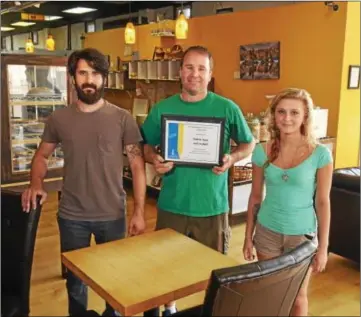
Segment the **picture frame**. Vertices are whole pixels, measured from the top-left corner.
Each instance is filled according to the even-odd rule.
[[[269,80],[280,79],[280,44],[279,40],[274,42],[264,42],[251,44],[241,45],[240,48],[240,79],[245,80]]]
[[[177,165],[211,168],[222,165],[225,124],[225,118],[191,116],[163,114],[161,117],[161,154],[165,161],[170,161]]]
[[[351,65],[349,66],[348,79],[348,89],[359,89],[360,85],[360,65]]]

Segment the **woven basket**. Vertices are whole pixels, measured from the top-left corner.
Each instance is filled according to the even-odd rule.
[[[251,180],[252,178],[252,163],[250,162],[243,166],[234,166],[234,180],[237,181],[242,181]]]

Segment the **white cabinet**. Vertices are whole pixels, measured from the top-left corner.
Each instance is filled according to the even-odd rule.
[[[231,204],[232,208],[232,215],[233,215],[246,212],[247,210],[249,197],[251,192],[252,183],[250,182],[244,184],[233,186],[232,200]]]

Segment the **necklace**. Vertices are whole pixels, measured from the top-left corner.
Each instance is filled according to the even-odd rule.
[[[288,173],[286,169],[283,169],[283,171],[281,177],[283,181],[287,182],[289,178],[289,177]],[[296,150],[292,158],[291,164],[291,168],[293,166],[294,160],[299,149],[302,143],[302,142],[301,142],[296,149]],[[282,161],[283,165],[284,163],[284,161],[283,156],[281,151],[280,153],[280,157]]]

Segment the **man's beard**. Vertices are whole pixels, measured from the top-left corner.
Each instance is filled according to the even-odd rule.
[[[75,86],[79,100],[88,105],[92,105],[96,103],[103,97],[104,91],[104,84],[102,84],[98,89],[95,85],[91,84],[83,84],[80,88],[76,83]],[[94,89],[94,92],[90,93],[86,93],[83,89],[90,88]]]

